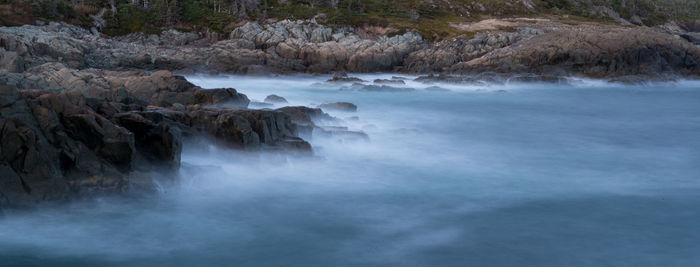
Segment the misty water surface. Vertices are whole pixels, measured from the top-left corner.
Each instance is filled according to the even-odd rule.
[[[616,266],[700,266],[700,81],[630,86],[613,85],[600,82],[576,80],[570,85],[532,84],[495,84],[487,86],[439,85],[452,91],[425,91],[429,85],[408,82],[417,91],[392,93],[339,90],[339,86],[313,85],[330,77],[324,76],[274,77],[270,78],[190,76],[189,81],[206,88],[233,87],[259,102],[272,93],[285,97],[293,105],[313,105],[344,100],[359,105],[358,113],[329,112],[351,129],[367,132],[370,142],[313,138],[314,158],[236,152],[201,143],[184,147],[180,182],[175,186],[164,185],[160,193],[151,197],[101,199],[27,212],[9,212],[0,218],[0,265],[133,266]],[[361,75],[366,80],[392,75]]]

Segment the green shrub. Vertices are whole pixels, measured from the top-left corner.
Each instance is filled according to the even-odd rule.
[[[158,32],[158,29],[152,25],[155,20],[154,14],[151,10],[147,10],[140,7],[125,3],[117,5],[117,13],[112,16],[111,12],[105,14],[104,18],[109,18],[107,23],[108,27],[102,30],[109,35],[123,35],[134,32],[144,32],[149,33]]]
[[[37,6],[34,10],[34,16],[39,18],[43,18],[49,20],[64,20],[76,18],[78,17],[75,11],[72,6],[63,1],[57,0],[49,0],[47,1],[40,1]]]
[[[318,12],[317,10],[305,4],[299,3],[290,3],[273,7],[275,8],[268,9],[268,16],[277,18],[282,19],[309,19],[315,16]]]

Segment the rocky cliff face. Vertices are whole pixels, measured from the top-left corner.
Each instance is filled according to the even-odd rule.
[[[30,69],[23,73],[0,73],[6,85],[0,85],[0,207],[14,207],[49,201],[57,201],[109,193],[120,193],[135,189],[151,190],[155,174],[164,174],[172,179],[179,166],[183,140],[197,136],[208,136],[222,145],[237,149],[254,150],[285,150],[310,154],[311,146],[298,136],[297,126],[285,110],[248,110],[248,98],[232,89],[201,89],[166,71],[152,73],[91,70],[81,71],[69,68],[57,63],[49,63]]]

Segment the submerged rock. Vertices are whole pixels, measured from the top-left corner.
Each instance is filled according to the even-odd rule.
[[[334,74],[334,75],[331,79],[327,80],[327,82],[334,83],[348,83],[365,82],[364,80],[354,77],[350,77],[344,72],[339,72]]]
[[[248,105],[252,108],[270,108],[274,107],[274,104],[262,102],[254,101],[253,101]]]
[[[395,87],[384,85],[379,86],[377,85],[367,85],[356,83],[351,86],[347,88],[341,88],[341,90],[353,90],[360,91],[383,92],[408,92],[415,91],[415,88]]]
[[[427,75],[421,76],[415,79],[415,81],[428,84],[435,83],[440,83],[463,84],[468,84],[479,85],[483,83],[478,78],[470,76],[454,75],[438,74],[440,75],[429,74],[431,75]]]
[[[276,95],[272,94],[274,95],[268,95],[264,100],[265,103],[288,103],[288,101],[284,98],[280,96]]]
[[[399,79],[390,79],[392,80],[384,79],[375,79],[373,82],[376,84],[391,84],[400,85],[404,85],[405,83],[403,80]]]
[[[336,102],[334,103],[328,103],[319,105],[319,108],[324,109],[328,109],[341,111],[350,112],[356,112],[358,107],[354,104],[347,102]]]
[[[428,91],[443,92],[447,92],[451,91],[451,90],[436,86],[431,86],[424,89]]]

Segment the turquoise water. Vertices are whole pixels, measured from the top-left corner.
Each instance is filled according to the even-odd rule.
[[[191,76],[187,79],[203,87],[233,87],[259,101],[272,92],[288,99],[292,105],[313,105],[344,100],[358,105],[358,113],[328,112],[352,130],[364,130],[371,141],[350,141],[333,138],[310,139],[316,153],[312,159],[269,155],[251,155],[199,143],[185,146],[180,182],[176,185],[165,185],[157,195],[130,199],[102,199],[20,213],[11,212],[0,218],[0,265],[169,266],[613,266],[700,266],[700,81],[628,86],[577,80],[568,85],[539,84],[439,85],[452,91],[427,91],[428,85],[408,82],[417,91],[396,93],[341,90],[336,86],[312,85],[329,77],[321,76],[278,77],[272,78]],[[392,75],[361,75],[366,80]]]

